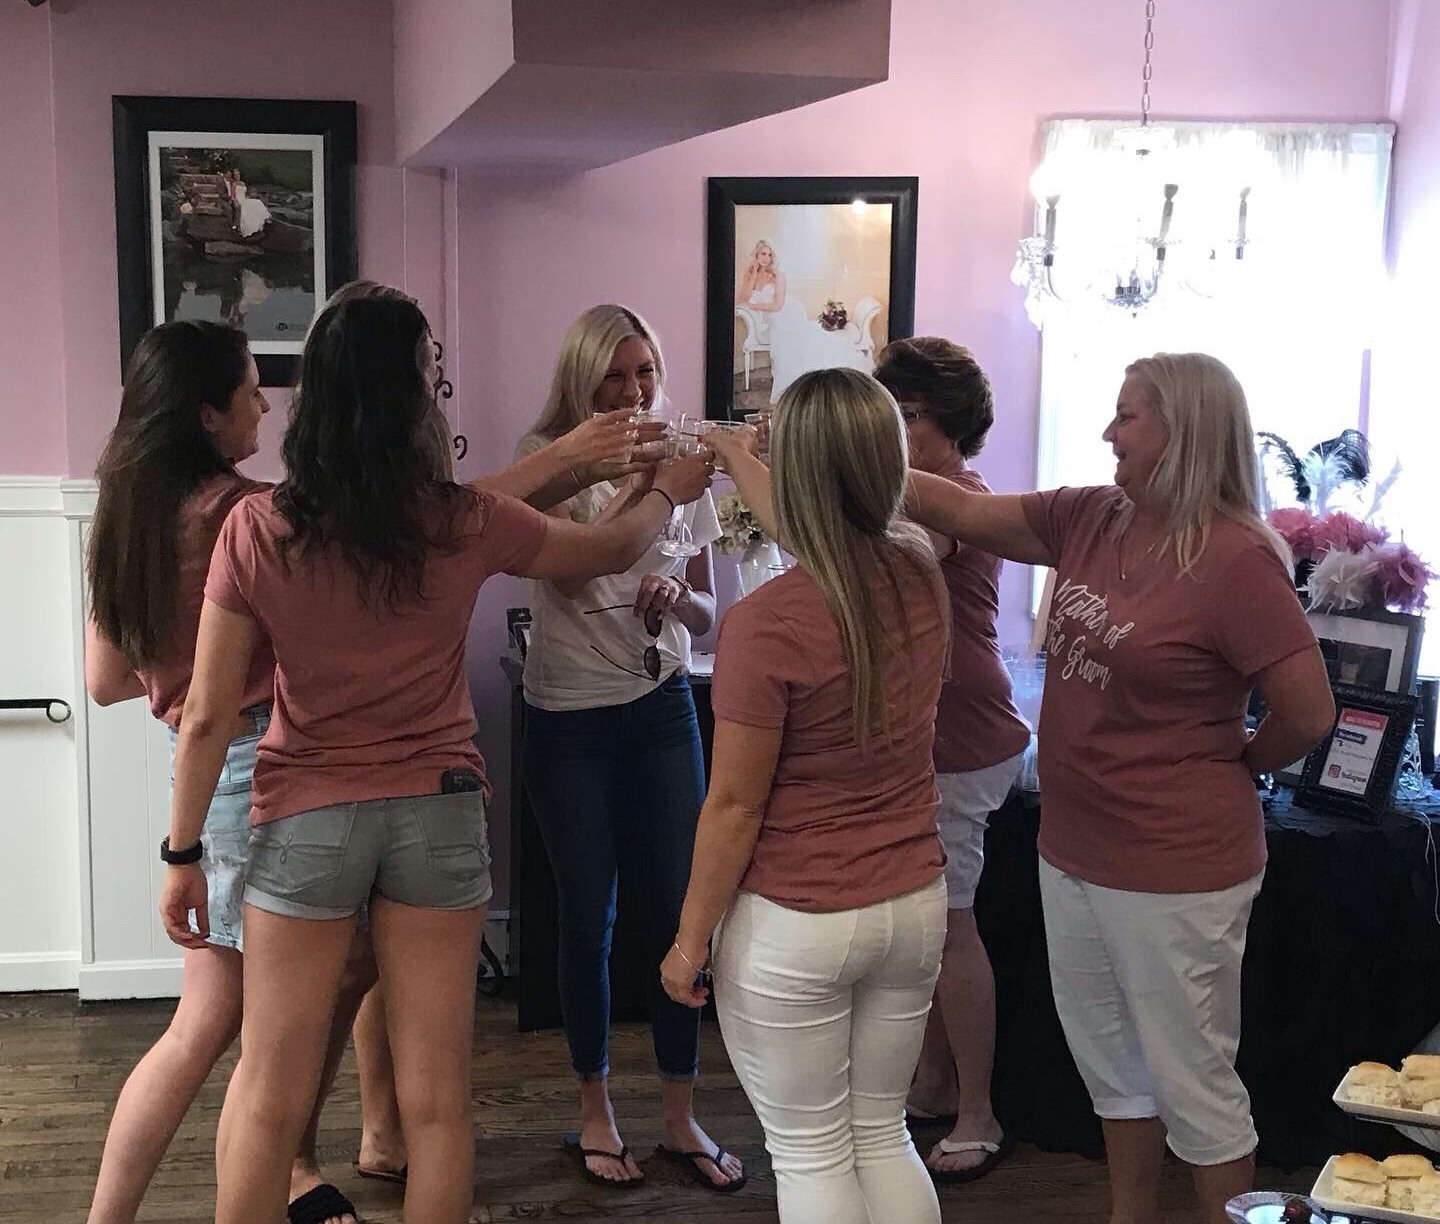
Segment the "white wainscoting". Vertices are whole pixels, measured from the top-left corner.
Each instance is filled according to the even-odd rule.
[[[178,996],[181,980],[181,952],[165,935],[157,914],[163,871],[157,849],[169,826],[169,735],[139,698],[102,709],[87,700],[83,680],[84,579],[83,552],[96,493],[94,482],[0,475],[0,697],[58,697],[70,703],[74,715],[65,724],[51,724],[42,713],[0,713],[0,992],[78,990],[83,1000]],[[486,934],[503,962],[508,960],[508,912],[494,912]]]

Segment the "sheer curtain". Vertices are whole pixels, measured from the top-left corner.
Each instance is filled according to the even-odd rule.
[[[1142,170],[1133,151],[1133,123],[1060,119],[1046,124],[1037,195],[1057,192],[1055,285],[1063,300],[1043,316],[1037,488],[1110,482],[1114,461],[1101,438],[1128,362],[1158,351],[1206,351],[1230,364],[1245,388],[1256,429],[1276,432],[1302,450],[1346,427],[1363,426],[1372,320],[1383,292],[1385,223],[1394,127],[1389,126],[1198,123],[1154,124],[1161,149]],[[1137,237],[1158,233],[1165,183],[1177,183],[1165,280],[1155,300],[1134,316],[1104,301],[1116,271],[1129,272]],[[1234,258],[1240,219],[1240,190],[1247,187],[1245,259]],[[1117,195],[1136,206],[1115,208]]]

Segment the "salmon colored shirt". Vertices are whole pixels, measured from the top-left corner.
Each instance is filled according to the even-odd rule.
[[[1245,710],[1256,675],[1267,667],[1316,644],[1288,571],[1260,530],[1221,517],[1212,524],[1204,551],[1190,573],[1182,577],[1173,553],[1126,554],[1126,575],[1121,577],[1117,518],[1127,499],[1116,486],[1029,493],[1021,502],[1030,527],[1056,560],[1056,582],[1046,630],[1047,666],[1037,761],[1043,798],[1039,851],[1052,866],[1097,885],[1126,891],[1176,893],[1222,890],[1257,875],[1266,861],[1261,805],[1243,755]]]
[[[525,569],[541,548],[547,529],[545,516],[512,498],[481,492],[463,523],[456,552],[431,554],[425,566],[425,598],[390,611],[365,606],[352,571],[333,553],[304,561],[293,554],[288,572],[279,557],[278,543],[290,530],[267,492],[242,500],[222,528],[205,591],[208,601],[255,620],[276,658],[273,720],[259,746],[253,785],[252,823],[258,825],[304,811],[337,804],[439,793],[442,772],[460,767],[484,774],[484,762],[472,741],[477,727],[464,668],[466,636],[478,588],[492,574]]]
[[[233,507],[247,495],[270,487],[231,472],[205,481],[181,506],[177,527],[178,568],[175,593],[175,606],[168,648],[161,660],[135,671],[144,686],[153,716],[173,728],[178,727],[191,680],[199,620],[212,553],[223,523]],[[244,690],[241,709],[271,705],[274,683],[274,655],[266,648],[255,652]]]
[[[892,743],[879,735],[868,756],[859,752],[851,722],[851,677],[837,629],[821,590],[800,565],[761,587],[727,611],[720,630],[712,691],[714,717],[738,724],[782,731],[780,754],[753,855],[740,887],[793,910],[831,913],[877,903],[924,886],[943,872],[944,855],[936,829],[937,798],[932,760],[934,717],[946,659],[948,609],[940,607],[939,583],[918,568],[902,564],[895,568],[903,595],[898,610],[884,581],[875,589],[886,631],[884,663],[879,680],[890,716]]]
[[[953,552],[941,560],[941,572],[950,596],[951,628],[951,673],[941,692],[937,711],[934,755],[935,769],[942,774],[970,772],[1000,764],[1023,752],[1029,742],[1030,730],[1013,705],[1010,677],[1002,659],[996,629],[1002,559],[957,541]],[[956,451],[950,461],[936,472],[970,492],[991,493],[981,474],[968,468]]]

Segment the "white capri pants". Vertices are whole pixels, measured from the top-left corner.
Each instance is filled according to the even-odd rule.
[[[1132,892],[1101,887],[1060,871],[1041,858],[1039,869],[1051,979],[1058,1013],[1069,1046],[1099,1117],[1112,1120],[1158,1117],[1165,1123],[1170,1150],[1191,1165],[1216,1165],[1245,1157],[1258,1146],[1247,1092],[1234,1067],[1240,1032],[1241,970],[1248,918],[1264,872],[1222,891],[1169,894]]]
[[[923,888],[871,906],[828,914],[793,911],[752,893],[739,892],[717,933],[713,956],[717,1011],[729,1057],[764,1130],[775,1176],[781,1224],[939,1224],[941,1218],[934,1185],[905,1128],[904,1104],[919,1055],[946,932],[946,890],[942,876]]]

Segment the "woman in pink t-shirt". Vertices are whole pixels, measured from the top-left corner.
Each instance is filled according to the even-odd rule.
[[[1251,1186],[1256,1139],[1246,1092],[1233,1067],[1239,1036],[1240,970],[1249,913],[1265,868],[1264,824],[1252,777],[1300,758],[1330,729],[1334,709],[1323,661],[1292,584],[1284,547],[1258,516],[1252,431],[1243,390],[1223,363],[1202,354],[1160,354],[1129,366],[1105,440],[1116,454],[1115,485],[1012,496],[973,493],[943,478],[916,473],[908,505],[917,521],[1004,557],[1057,570],[1046,630],[1048,663],[1039,741],[1041,882],[1052,980],[1062,1025],[1104,1130],[1117,1222],[1155,1218],[1164,1145],[1191,1165],[1206,1224],[1222,1224],[1225,1202]],[[1243,722],[1251,688],[1260,688],[1270,712],[1251,739]]]
[[[216,536],[233,505],[266,486],[241,476],[234,466],[257,451],[259,423],[269,409],[243,332],[203,320],[159,325],[142,337],[128,367],[119,418],[97,467],[99,495],[87,553],[91,617],[87,625],[85,663],[87,690],[99,706],[143,696],[174,738],[186,706],[205,579]],[[269,720],[274,678],[274,658],[260,650],[245,675],[226,728],[225,777],[208,799],[197,871],[204,871],[209,897],[207,931],[187,942],[180,1000],[167,1030],[136,1066],[120,1092],[109,1127],[89,1217],[91,1224],[130,1224],[178,1126],[211,1070],[240,1030],[242,995],[241,893],[248,856],[250,785],[258,742]],[[374,975],[364,948],[347,967],[331,1035],[337,1064],[356,1008]],[[323,1184],[314,1143],[321,1098],[291,1168],[290,1193],[296,1199]]]
[[[551,578],[627,567],[650,544],[674,504],[700,495],[708,480],[703,459],[663,463],[631,509],[598,528],[561,524],[492,488],[513,482],[514,471],[470,487],[452,483],[436,420],[432,342],[424,315],[412,300],[393,290],[330,302],[309,331],[284,450],[286,480],[237,504],[221,529],[206,585],[191,688],[176,757],[170,844],[191,846],[222,765],[227,730],[253,656],[268,647],[276,657],[273,719],[257,750],[244,907],[244,1055],[232,1080],[221,1122],[226,1154],[218,1169],[217,1224],[278,1220],[286,1210],[285,1153],[294,1150],[320,1083],[326,1033],[360,908],[367,903],[386,1009],[408,1163],[407,1216],[461,1224],[471,1211],[474,1155],[470,1087],[474,979],[490,886],[484,808],[488,790],[464,668],[465,639],[478,587],[496,571]],[[168,868],[161,912],[172,940],[190,943],[189,911],[204,919],[208,888],[197,868]]]
[[[1001,559],[946,535],[932,538],[950,597],[952,654],[950,679],[943,687],[937,711],[934,755],[940,801],[938,824],[945,852],[949,912],[945,953],[916,1078],[906,1106],[912,1117],[952,1119],[949,1134],[935,1145],[926,1162],[938,1182],[965,1182],[986,1175],[1014,1146],[995,1118],[989,1097],[995,1038],[994,982],[991,966],[972,911],[983,864],[984,838],[990,814],[1002,806],[1018,776],[1031,731],[1015,708],[996,633]],[[995,415],[989,380],[968,349],[940,337],[919,337],[892,342],[878,354],[875,378],[895,396],[907,425],[911,465],[977,492],[990,492],[981,474],[968,464],[982,450]]]
[[[804,374],[781,397],[771,434],[775,525],[799,565],[730,608],[721,628],[713,689],[715,724],[712,774],[700,821],[678,935],[661,968],[664,987],[674,1000],[699,1008],[709,993],[698,981],[713,931],[717,1008],[731,1061],[766,1132],[782,1224],[939,1224],[935,1188],[905,1129],[904,1104],[921,1044],[944,941],[946,898],[932,759],[935,713],[947,657],[950,604],[924,533],[899,519],[907,462],[904,428],[893,398],[867,374],[837,368]],[[758,462],[724,439],[716,444],[752,507],[769,480]]]

